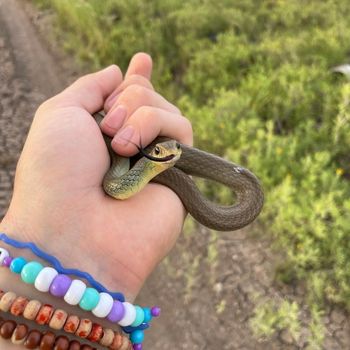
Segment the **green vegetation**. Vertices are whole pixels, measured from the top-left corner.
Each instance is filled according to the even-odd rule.
[[[183,112],[193,123],[198,147],[226,157],[251,169],[263,182],[267,198],[265,207],[260,219],[266,233],[273,235],[277,247],[285,252],[286,260],[277,276],[286,283],[302,279],[307,285],[310,310],[314,310],[317,304],[321,311],[324,300],[343,304],[350,311],[350,84],[344,77],[331,74],[330,67],[348,62],[350,49],[350,1],[254,0],[231,1],[227,0],[155,0],[151,1],[95,0],[35,0],[42,5],[51,7],[56,11],[58,32],[67,48],[83,61],[96,68],[116,61],[124,69],[131,56],[138,50],[149,52],[155,60],[154,82],[158,90],[180,106]],[[219,193],[224,202],[230,196],[225,190],[215,191],[208,186],[209,194]],[[319,329],[317,312],[311,327]],[[277,329],[274,319],[270,327]],[[284,324],[279,317],[278,324]]]

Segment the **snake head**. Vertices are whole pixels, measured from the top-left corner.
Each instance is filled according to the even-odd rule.
[[[181,146],[177,141],[173,140],[168,140],[166,141],[157,143],[150,148],[148,152],[141,148],[139,148],[140,153],[145,157],[154,162],[165,164],[170,166],[174,165],[181,155],[182,151]]]

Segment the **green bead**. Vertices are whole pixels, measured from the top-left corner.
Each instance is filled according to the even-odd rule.
[[[80,308],[84,309],[82,310],[90,311],[96,307],[100,299],[100,297],[99,293],[96,289],[92,288],[86,288],[82,298],[79,303]]]
[[[136,316],[135,320],[131,325],[132,327],[136,327],[142,324],[144,320],[145,316],[144,311],[140,306],[135,306],[136,312]]]
[[[44,267],[38,262],[34,261],[31,261],[24,266],[21,272],[21,277],[24,282],[30,284],[34,284],[35,281],[37,277],[40,272]]]
[[[16,257],[18,258],[13,259],[10,265],[10,269],[13,273],[20,274],[23,268],[27,263],[27,260],[25,258],[21,257]]]
[[[130,336],[130,339],[133,344],[139,344],[143,342],[144,340],[144,332],[141,330],[135,330],[137,331],[133,331]]]

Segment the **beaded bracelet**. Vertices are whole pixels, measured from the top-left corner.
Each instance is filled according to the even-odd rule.
[[[19,324],[12,320],[7,320],[0,316],[0,337],[7,340],[11,339],[12,343],[16,345],[24,345],[25,348],[29,349],[52,350],[96,350],[96,349],[86,344],[83,345],[75,340],[70,341],[67,337],[61,335],[57,336],[52,332],[48,331],[44,332],[37,330],[29,330],[28,326],[24,324]]]
[[[155,306],[151,308],[135,306],[130,303],[117,300],[113,300],[112,296],[104,292],[99,293],[96,289],[86,287],[85,283],[79,280],[72,280],[66,275],[57,273],[59,272],[51,267],[44,267],[38,262],[34,261],[28,262],[22,257],[13,258],[6,249],[0,247],[0,266],[8,267],[13,272],[17,274],[21,274],[22,279],[25,283],[34,284],[39,291],[48,292],[57,297],[63,297],[66,302],[71,305],[79,305],[84,311],[91,311],[97,317],[106,318],[113,323],[118,323],[122,328],[124,332],[129,333],[134,349],[141,350],[144,337],[143,330],[147,329],[152,318],[160,315],[160,308]],[[0,239],[4,240],[6,236],[6,243],[12,244],[14,240],[9,239],[5,234],[1,234]]]
[[[119,292],[110,292],[102,285],[98,282],[89,274],[76,269],[69,269],[63,268],[59,260],[55,257],[46,253],[39,248],[32,242],[21,242],[17,240],[9,238],[5,233],[0,233],[0,239],[7,244],[20,249],[30,249],[35,255],[44,260],[48,262],[55,268],[58,273],[68,275],[73,275],[84,279],[88,281],[90,285],[94,287],[97,291],[102,292],[108,293],[114,298],[120,301],[125,301],[125,298],[123,294]]]
[[[69,315],[65,310],[59,309],[55,309],[52,305],[46,304],[42,304],[36,300],[30,300],[22,296],[18,296],[13,292],[5,292],[0,289],[0,311],[8,312],[17,317],[23,316],[24,318],[35,322],[40,325],[49,325],[49,327],[57,331],[62,330],[69,334],[73,334],[81,338],[85,338],[93,343],[97,343],[112,350],[119,350],[127,347],[131,347],[131,344],[127,337],[121,333],[121,330],[117,331],[102,327],[100,324],[94,323],[89,319],[81,319],[75,315]],[[132,337],[136,344],[140,335],[134,333]]]

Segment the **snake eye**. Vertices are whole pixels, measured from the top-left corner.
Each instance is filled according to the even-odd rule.
[[[160,149],[157,145],[155,148],[155,154],[158,155],[160,154]]]
[[[181,147],[179,143],[177,141],[176,143],[176,147],[179,151]]]

